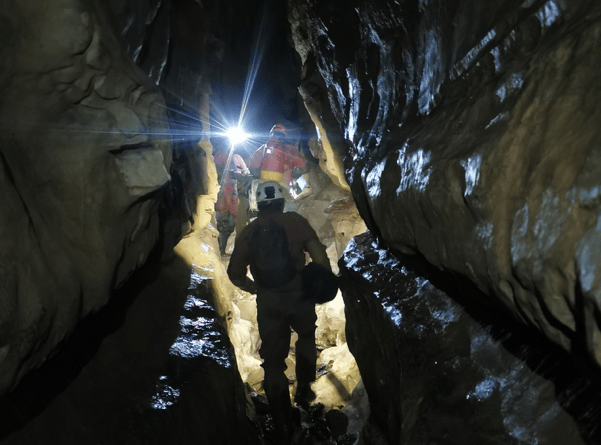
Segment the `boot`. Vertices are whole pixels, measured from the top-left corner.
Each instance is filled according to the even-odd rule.
[[[277,444],[291,445],[294,431],[294,426],[290,396],[288,388],[288,381],[282,369],[266,367],[264,385],[265,393],[269,404],[269,408],[273,421],[275,430],[278,440]]]
[[[296,393],[294,398],[294,402],[301,407],[308,412],[310,404],[316,397],[316,395],[311,388],[311,383],[301,383],[299,382],[297,386]]]
[[[285,391],[276,396],[268,397],[269,407],[273,422],[278,444],[287,445],[291,445],[295,429],[294,425],[290,400],[288,391]]]

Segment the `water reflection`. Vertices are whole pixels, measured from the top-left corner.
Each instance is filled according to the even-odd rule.
[[[421,149],[411,153],[407,153],[408,144],[406,142],[398,154],[397,164],[401,169],[399,187],[395,190],[398,196],[403,192],[411,189],[424,191],[429,182],[432,169],[428,167],[431,159],[431,153]]]
[[[496,380],[489,378],[477,384],[475,390],[467,394],[466,399],[475,398],[480,401],[487,399],[490,397],[497,386]]]
[[[180,395],[180,391],[176,389],[165,383],[159,383],[157,386],[157,392],[152,398],[151,407],[158,410],[164,410],[168,407],[172,405],[176,402]],[[162,382],[167,380],[167,376],[162,376],[158,379]]]
[[[344,289],[348,322],[363,326],[362,337],[350,346],[356,351],[359,363],[371,363],[374,373],[362,372],[364,379],[382,378],[379,369],[398,370],[399,379],[394,375],[387,376],[386,384],[380,388],[372,386],[370,397],[383,401],[398,395],[412,408],[411,415],[435,426],[427,433],[427,438],[462,437],[466,434],[491,439],[485,443],[601,443],[595,439],[599,413],[594,383],[588,380],[554,347],[499,312],[479,311],[456,293],[463,305],[453,300],[442,289],[457,291],[456,282],[439,276],[432,282],[417,274],[412,265],[417,258],[395,257],[366,232],[349,243],[341,259],[341,272],[352,284]],[[389,404],[378,413],[405,425],[406,413]],[[374,353],[374,344],[397,345],[381,354]],[[388,424],[377,423],[384,430],[388,425],[391,436],[397,432]],[[474,293],[474,287],[462,289]],[[447,443],[442,441],[429,440],[433,443]],[[365,343],[361,338],[371,338]],[[365,270],[370,272],[367,280]]]
[[[430,30],[426,37],[426,44],[424,50],[424,63],[420,85],[418,99],[418,109],[421,114],[425,115],[429,114],[434,105],[434,96],[439,92],[442,82],[438,79],[436,75],[438,71],[442,52],[440,39],[434,30]]]
[[[482,163],[482,158],[479,154],[471,157],[467,160],[463,160],[459,163],[465,168],[465,184],[466,186],[464,194],[466,197],[472,194],[474,188],[477,184],[479,179],[481,163]]]
[[[480,56],[482,52],[496,36],[496,31],[492,28],[481,41],[476,45],[457,63],[453,67],[449,76],[451,80],[457,79],[460,76],[471,67]]]
[[[560,10],[554,0],[550,0],[535,14],[538,19],[543,27],[548,27],[557,21],[560,15]]]
[[[495,124],[500,121],[505,120],[509,117],[509,113],[507,112],[503,112],[493,118],[485,128],[488,129]]]
[[[515,94],[522,88],[524,82],[521,73],[514,73],[508,78],[507,82],[497,89],[496,93],[502,103],[506,98]]]
[[[349,67],[346,72],[349,83],[349,100],[350,102],[348,123],[345,136],[348,140],[353,141],[357,130],[357,126],[359,111],[361,86],[359,81]]]
[[[367,175],[366,180],[366,185],[368,194],[371,199],[375,199],[381,195],[381,179],[384,169],[386,165],[387,159],[386,159],[375,165]]]
[[[175,370],[180,368],[178,360],[210,360],[224,368],[232,368],[232,358],[228,349],[229,343],[218,318],[215,310],[208,301],[194,292],[203,293],[202,287],[212,278],[198,274],[196,265],[191,272],[189,289],[190,293],[187,297],[182,309],[184,314],[179,317],[180,332],[169,349],[169,354],[175,362]],[[184,382],[180,381],[182,377],[171,373],[161,376],[156,386],[155,394],[151,398],[151,408],[159,410],[164,410],[175,404],[180,396],[180,389]],[[203,361],[189,366],[202,366]]]

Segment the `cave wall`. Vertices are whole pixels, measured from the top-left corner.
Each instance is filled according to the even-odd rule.
[[[16,382],[25,372],[45,359],[81,317],[103,306],[107,301],[109,288],[123,282],[131,270],[143,263],[158,235],[156,192],[168,182],[171,156],[169,139],[152,140],[145,129],[155,125],[166,131],[162,98],[149,78],[119,50],[118,43],[102,21],[106,19],[90,5],[79,2],[60,2],[40,8],[39,2],[6,2],[2,12],[3,45],[0,117],[4,127],[1,138],[3,206],[2,217],[2,290],[0,376],[3,391]]]
[[[3,129],[0,139],[0,179],[3,195],[0,225],[3,238],[0,260],[0,394],[13,386],[30,370],[44,362],[82,319],[106,305],[111,293],[145,262],[153,249],[171,250],[198,213],[197,196],[213,192],[202,171],[211,153],[207,145],[197,146],[203,129],[199,123],[201,106],[211,92],[207,85],[211,61],[219,60],[219,43],[212,33],[217,25],[217,12],[194,1],[109,2],[70,0],[48,3],[31,0],[5,2],[0,13],[1,33],[5,43],[0,53],[0,119]],[[172,131],[180,121],[187,121],[186,133]]]
[[[251,413],[247,412],[247,395],[238,371],[235,353],[219,309],[214,287],[215,270],[195,268],[174,254],[168,261],[149,263],[141,267],[101,310],[80,322],[69,338],[61,346],[60,351],[38,368],[28,373],[14,390],[0,398],[0,441],[1,445],[84,444],[142,445],[173,443],[181,444],[220,443],[256,444],[260,442],[258,428]],[[215,229],[194,240],[206,251],[218,251]]]
[[[599,93],[601,60],[599,49],[601,24],[599,3],[591,1],[497,1],[485,4],[476,1],[322,2],[291,0],[288,8],[295,44],[305,64],[305,91],[311,101],[320,101],[330,138],[340,140],[337,152],[344,160],[346,177],[368,228],[398,252],[422,256],[435,267],[469,279],[483,292],[477,304],[500,308],[525,324],[534,328],[569,352],[584,357],[597,369],[601,362],[599,319],[599,160]]]
[[[583,371],[582,364],[535,330],[498,311],[483,310],[466,301],[483,296],[475,286],[466,282],[459,284],[456,279],[411,256],[395,254],[380,240],[369,231],[351,240],[339,262],[345,306],[348,345],[357,361],[369,400],[370,414],[361,434],[360,444],[421,444],[426,443],[463,444],[598,444],[601,439],[599,424],[601,412],[598,396],[601,386],[598,379]]]
[[[476,284],[478,291],[461,295],[486,310],[500,308],[574,356],[584,358],[596,368],[600,364],[598,287],[599,139],[598,125],[600,6],[592,1],[496,1],[485,5],[475,1],[318,2],[313,0],[288,0],[291,39],[304,66],[300,91],[309,117],[319,132],[319,163],[338,189],[350,189],[363,217],[374,236],[411,263],[422,259],[440,271]],[[131,2],[88,0],[62,0],[54,3],[8,0],[0,14],[0,33],[6,43],[0,50],[0,123],[0,181],[4,196],[0,221],[3,242],[0,256],[0,394],[15,386],[26,374],[46,360],[82,320],[108,303],[110,295],[157,249],[170,249],[192,225],[203,226],[210,217],[216,187],[210,169],[211,144],[202,137],[211,87],[233,28],[224,25],[246,21],[257,5],[186,0]],[[378,315],[378,291],[345,298],[349,313],[361,314],[364,303]],[[370,423],[393,441],[400,436],[393,423],[403,418],[393,405],[382,413],[390,424]],[[386,360],[395,355],[399,333],[391,330],[393,341],[375,331],[374,338],[391,347],[380,350]],[[365,385],[374,401],[380,396],[375,373]],[[377,255],[367,255],[366,269],[378,261],[381,251],[366,243]],[[446,297],[435,291],[427,299],[432,308]],[[558,410],[568,436],[576,427]],[[554,431],[541,424],[538,437],[549,437]],[[554,398],[545,382],[540,383],[542,397]],[[515,437],[499,426],[499,440]],[[419,369],[431,369],[430,364],[407,361]],[[355,341],[354,352],[361,356],[361,342]],[[387,362],[391,370],[400,369],[393,359]],[[362,326],[358,315],[348,326]],[[362,374],[371,375],[362,358]],[[458,342],[459,356],[466,344]],[[452,398],[444,401],[453,410]]]
[[[0,10],[0,32],[6,44],[0,49],[0,119],[4,130],[0,136],[0,180],[3,194],[0,230],[4,238],[0,254],[0,442],[5,443],[209,443],[258,443],[259,432],[226,330],[231,316],[231,301],[216,291],[215,281],[226,277],[215,273],[217,236],[210,223],[219,185],[212,157],[209,99],[224,70],[231,69],[238,82],[244,82],[246,60],[234,60],[243,56],[231,49],[242,42],[248,47],[248,34],[239,35],[241,21],[247,30],[262,2],[221,2],[186,0],[113,1],[71,0],[52,2],[10,0]],[[209,254],[210,260],[187,257],[188,248]],[[187,235],[187,239],[173,255],[173,247]],[[274,115],[261,113],[269,122],[269,130]],[[269,58],[281,63],[279,52]],[[295,103],[297,94],[285,99]],[[284,102],[274,94],[273,102]]]

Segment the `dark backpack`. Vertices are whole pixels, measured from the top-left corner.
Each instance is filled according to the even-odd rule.
[[[259,287],[268,288],[275,288],[288,283],[293,279],[296,273],[295,263],[288,247],[288,240],[285,229],[280,225],[269,219],[266,224],[257,224],[250,235],[248,241],[248,246],[250,254],[250,269],[254,279]]]

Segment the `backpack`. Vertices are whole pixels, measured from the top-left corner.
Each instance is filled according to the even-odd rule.
[[[254,279],[257,283],[259,287],[268,288],[275,288],[281,286],[290,282],[296,274],[296,269],[294,260],[289,250],[288,244],[288,240],[285,229],[280,225],[269,219],[266,224],[257,224],[250,235],[248,241],[248,246],[250,254],[250,269]]]

